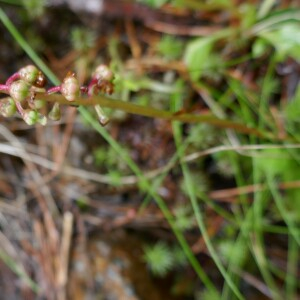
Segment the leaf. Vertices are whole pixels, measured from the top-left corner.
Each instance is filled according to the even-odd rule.
[[[282,24],[280,27],[270,31],[265,31],[260,33],[260,37],[264,38],[267,41],[276,49],[279,61],[283,61],[287,56],[289,56],[300,62],[300,22],[298,23],[290,23]]]
[[[288,102],[284,110],[284,115],[288,121],[300,122],[300,85],[298,85],[298,87],[292,100]]]
[[[197,81],[201,76],[203,72],[203,71],[207,66],[207,61],[209,58],[212,50],[213,44],[215,39],[214,39],[210,37],[205,37],[203,38],[199,38],[189,43],[186,49],[184,56],[184,61],[187,65],[191,77],[193,81]]]
[[[147,5],[154,8],[158,8],[162,6],[167,3],[168,0],[139,0],[137,1],[143,4]]]
[[[255,156],[254,161],[255,159],[255,164],[262,172],[262,173],[274,178],[275,177],[280,176],[283,181],[289,181],[298,179],[300,174],[299,169],[299,165],[287,150],[283,149],[266,149],[260,151],[258,156]]]
[[[170,35],[164,35],[156,46],[157,51],[162,54],[165,58],[170,59],[178,59],[181,57],[182,53],[183,46],[183,42],[176,38]]]

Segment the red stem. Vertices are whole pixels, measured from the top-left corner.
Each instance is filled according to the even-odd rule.
[[[90,82],[88,86],[88,96],[92,96],[94,93],[94,87],[97,85],[98,81],[97,79],[93,78]]]
[[[15,102],[17,109],[22,117],[24,116],[24,110],[20,102],[16,101]]]
[[[47,90],[47,94],[49,94],[56,93],[61,91],[61,86],[55,86]]]
[[[5,85],[1,84],[0,85],[0,92],[3,92],[9,94],[9,87],[6,83]]]
[[[80,89],[81,92],[85,94],[89,93],[88,92],[88,87],[84,86],[81,86]]]
[[[6,82],[6,85],[10,86],[12,83],[14,81],[20,78],[18,71],[17,73],[15,73],[8,78]]]

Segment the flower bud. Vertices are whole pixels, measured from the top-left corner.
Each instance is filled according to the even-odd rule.
[[[51,120],[55,121],[60,120],[61,116],[61,112],[60,110],[59,103],[57,102],[55,102],[51,110],[48,114],[48,116]]]
[[[45,126],[47,124],[47,120],[46,116],[45,116],[41,114],[39,114],[38,119],[38,123],[39,123],[43,126]]]
[[[61,85],[61,92],[64,97],[69,101],[73,101],[79,96],[80,92],[80,86],[78,81],[76,78],[74,73],[70,74],[69,73],[65,79],[64,79],[62,84]]]
[[[9,88],[9,93],[12,98],[16,101],[21,102],[27,98],[29,96],[30,92],[30,86],[23,80],[19,80],[12,82]]]
[[[23,115],[23,120],[27,123],[25,124],[32,125],[33,125],[37,123],[38,119],[38,112],[33,110],[24,110]]]
[[[37,123],[39,123],[44,126],[47,122],[47,118],[38,112],[34,110],[24,110],[23,115],[23,120],[29,125],[33,125]]]
[[[100,105],[95,105],[94,107],[99,119],[100,124],[103,126],[107,125],[109,121],[109,118],[108,118],[103,110]]]
[[[3,99],[0,99],[0,114],[5,117],[10,117],[15,114],[16,110],[16,106],[15,103],[11,97],[7,97]]]
[[[92,76],[92,78],[99,80],[101,79],[104,80],[108,81],[112,81],[114,77],[113,73],[106,65],[102,64],[98,66]]]
[[[28,66],[21,68],[18,73],[19,73],[20,79],[23,80],[29,84],[34,84],[34,83],[38,77],[40,71],[33,65],[28,65]]]

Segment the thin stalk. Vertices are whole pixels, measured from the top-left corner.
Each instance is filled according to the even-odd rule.
[[[126,151],[116,142],[100,124],[96,122],[88,111],[83,107],[79,108],[81,114],[96,131],[103,137],[118,154],[130,168],[140,179],[140,186],[149,192],[156,202],[170,226],[183,250],[190,263],[202,282],[208,289],[212,291],[217,291],[214,285],[202,268],[194,255],[183,234],[177,227],[175,223],[172,215],[167,206],[163,200],[153,189],[148,181],[145,177],[140,169],[130,157]]]
[[[4,93],[9,94],[9,86],[1,84],[0,85],[0,93]]]
[[[80,97],[70,103],[70,101],[66,100],[61,94],[55,94],[47,95],[49,94],[38,93],[35,97],[51,102],[57,102],[63,105],[86,106],[90,106],[101,105],[99,106],[123,111],[128,113],[140,115],[148,117],[165,119],[172,121],[180,121],[186,123],[205,123],[226,129],[232,128],[238,132],[253,135],[261,138],[278,139],[272,133],[268,132],[260,131],[255,128],[250,128],[240,123],[232,121],[220,119],[211,115],[199,115],[187,113],[175,112],[175,113],[163,110],[159,110],[151,107],[139,105],[114,99],[101,95],[86,98]]]
[[[194,188],[191,184],[192,180],[187,164],[181,161],[181,166],[184,177],[184,181],[189,195],[198,226],[204,240],[208,250],[212,258],[224,279],[235,295],[239,300],[245,299],[236,286],[228,274],[223,265],[219,257],[212,244],[205,225],[204,220],[203,214],[200,210],[194,190]],[[174,136],[175,142],[177,147],[179,147],[181,142],[181,137],[180,128],[178,123],[174,122],[173,124]]]
[[[31,279],[25,271],[23,267],[18,265],[14,260],[13,258],[12,258],[2,250],[0,248],[0,260],[1,260],[16,274],[27,284],[30,289],[36,293],[40,292],[39,291],[39,287],[38,284]]]

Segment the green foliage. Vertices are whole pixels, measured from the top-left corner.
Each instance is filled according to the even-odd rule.
[[[204,173],[199,170],[195,171],[190,171],[190,177],[188,183],[188,185],[192,187],[195,194],[196,195],[199,197],[201,197],[201,195],[209,189],[209,183],[207,178]],[[187,183],[183,180],[181,182],[181,189],[185,195],[189,196]]]
[[[290,100],[287,104],[284,110],[284,115],[287,121],[290,122],[298,122],[299,124],[300,118],[299,119],[300,113],[300,86],[299,84],[294,97],[291,101]]]
[[[40,17],[44,14],[46,2],[48,0],[23,0],[21,1],[24,7],[31,18],[35,18]]]
[[[257,38],[253,44],[252,47],[252,54],[253,58],[258,58],[262,56],[267,53],[267,52],[269,48],[269,44],[265,39],[261,38]]]
[[[266,149],[259,151],[259,155],[255,156],[255,164],[257,168],[261,171],[261,173],[274,178],[279,176],[281,179],[286,181],[295,180],[300,177],[300,171],[299,164],[291,154],[285,149]]]
[[[178,246],[180,245],[175,245],[172,249],[172,254],[174,258],[174,267],[185,266],[186,266],[188,262],[186,256],[182,250],[183,249]]]
[[[293,58],[299,62],[300,62],[300,21],[296,23],[292,22],[293,23],[286,23],[273,29],[268,31],[264,31],[260,33],[260,37],[264,38],[264,40],[271,44],[276,49],[276,53],[278,61],[284,61],[288,56]]]
[[[197,81],[199,80],[203,73],[203,70],[208,67],[207,62],[211,62],[210,57],[213,49],[214,39],[210,37],[205,37],[199,38],[191,42],[189,42],[186,48],[184,56],[184,60],[187,65],[192,80]]]
[[[95,43],[96,37],[95,33],[89,29],[87,29],[83,27],[76,27],[71,30],[71,41],[74,49],[78,51],[83,52],[93,47]]]
[[[154,275],[162,277],[166,275],[172,268],[174,263],[174,258],[172,254],[172,252],[166,243],[162,242],[157,242],[155,245],[151,246],[146,246],[144,249],[144,259],[150,269]]]
[[[109,169],[110,184],[113,186],[120,186],[121,184],[121,175],[120,171],[111,169],[110,171]]]
[[[216,167],[219,173],[224,176],[226,177],[230,177],[234,175],[234,165],[233,167],[232,162],[228,153],[229,152],[218,152],[213,155],[214,159],[216,163]],[[235,159],[238,160],[237,156]],[[244,164],[240,164],[243,165],[244,167]]]
[[[233,265],[238,267],[239,266],[243,265],[247,257],[247,248],[245,244],[240,244],[238,248],[234,241],[234,240],[224,238],[224,239],[221,240],[219,244],[218,249],[224,261],[228,263],[230,261],[231,261]],[[231,258],[234,257],[234,260]]]
[[[195,299],[198,300],[219,300],[221,299],[221,295],[218,293],[220,292],[208,290],[205,290],[201,292],[196,294],[196,295]]]
[[[275,182],[278,180],[285,182],[288,182],[298,180],[300,176],[300,167],[299,169],[300,161],[297,152],[289,151],[285,149],[267,149],[262,151],[259,156],[255,157],[255,165],[258,169],[259,173],[262,178],[266,177],[266,178]],[[300,189],[292,189],[286,191],[283,205],[279,209],[283,210],[283,214],[286,214],[290,220],[300,221]]]
[[[80,210],[83,211],[84,211],[89,207],[88,204],[86,197],[82,196],[76,199],[76,203]]]
[[[177,59],[181,57],[184,45],[182,41],[175,37],[170,35],[164,35],[156,46],[157,51],[166,58],[171,60],[173,59]]]
[[[191,229],[195,224],[195,219],[190,206],[180,206],[176,208],[175,207],[174,213],[176,226],[181,230],[183,231]]]
[[[189,128],[189,133],[187,138],[187,142],[189,143],[191,148],[194,150],[194,148],[198,150],[205,149],[206,149],[215,145],[219,142],[219,138],[220,138],[218,130],[214,127],[208,124],[195,124]]]
[[[230,83],[232,71],[221,73],[224,69],[224,58],[213,35],[188,41],[184,57],[192,80],[199,81],[221,74],[223,80],[221,86],[215,87],[203,84],[205,91],[218,101],[224,91],[228,94],[228,106],[222,107],[224,102],[219,105],[224,111],[224,121],[241,119],[243,123],[256,127],[258,118],[263,118],[261,111],[257,108],[261,100],[259,96],[252,96],[247,87],[240,82],[246,78],[251,81],[251,75],[241,79],[235,78],[238,87],[234,89],[234,83]],[[265,183],[265,178],[271,179],[274,184],[271,190],[273,196],[280,205],[276,212],[276,221],[282,222],[283,218],[280,213],[290,219],[299,221],[299,190],[287,190],[276,194],[276,183],[278,179],[285,181],[298,180],[300,175],[299,166],[299,159],[297,151],[279,150],[259,150],[253,160],[254,168],[240,159],[238,154],[230,156],[235,164],[231,165],[231,161],[224,152],[213,155],[219,171],[236,176],[237,186]],[[195,202],[193,213],[189,207],[181,206],[175,209],[173,215],[170,214],[166,205],[146,179],[141,168],[130,159],[129,151],[109,135],[82,106],[79,110],[108,142],[110,146],[97,149],[94,153],[96,164],[106,169],[114,186],[120,184],[120,175],[129,170],[125,164],[129,165],[132,171],[138,177],[140,193],[149,193],[157,202],[194,267],[206,287],[211,287],[197,260],[185,240],[182,232],[195,226],[194,221],[197,214],[202,233],[206,233],[202,212],[198,213],[199,203]],[[224,41],[229,44],[228,50],[235,43],[249,44],[253,41],[252,37],[256,37],[252,50],[252,57],[256,58],[266,56],[272,51],[277,55],[277,61],[283,61],[289,56],[299,61],[299,29],[297,23],[282,23],[269,26],[266,20],[264,29],[256,31],[249,41],[246,33],[242,38],[233,35],[231,40]],[[125,70],[118,78],[122,85],[120,92],[122,99],[128,100],[132,94],[143,104],[157,106],[163,94],[167,100],[176,93],[182,106],[186,99],[190,100],[177,86],[174,81],[154,80],[147,76],[138,79],[133,73],[127,74]],[[155,275],[163,276],[174,268],[186,262],[182,250],[177,247],[171,247],[161,241],[154,245],[146,247],[144,259]],[[254,259],[248,254],[253,244],[250,235],[254,233],[240,230],[245,237],[246,242],[240,242],[237,247],[233,240],[239,231],[231,223],[227,229],[235,234],[226,236],[217,246],[222,266],[230,261],[233,267],[241,267],[246,260]],[[184,127],[182,139],[178,139],[178,144],[185,142],[189,144],[188,153],[193,152],[223,143],[223,134],[213,126],[205,124],[195,124]],[[186,183],[180,186],[189,199],[200,197],[207,189],[207,177],[203,176],[201,162],[192,166],[192,171],[186,166]],[[157,46],[157,51],[167,59],[179,59],[184,45],[179,39],[166,35]],[[71,31],[74,48],[79,51],[84,51],[93,46],[94,36],[80,27]],[[300,110],[300,87],[293,101],[289,102],[284,111],[287,124],[299,122]],[[255,83],[260,83],[264,90],[264,97],[266,102],[271,99],[271,95],[279,87],[276,77],[271,74],[266,81],[264,76],[255,79]],[[241,21],[242,27],[251,31],[251,26],[256,26],[255,5],[244,5],[237,10],[246,16]],[[241,136],[235,132],[233,137],[239,144],[268,142],[270,135],[264,140]],[[265,208],[262,222],[271,222],[275,219],[273,214],[276,208],[274,201],[265,202],[271,205]],[[202,292],[198,299],[211,300],[222,298],[212,284],[212,288]],[[213,252],[215,239],[211,240],[209,236],[205,239],[212,258],[217,263],[218,256]],[[226,212],[229,217],[239,209],[239,204],[226,203]],[[159,7],[168,1],[139,0],[153,7]],[[235,279],[229,271],[219,268],[226,282]],[[235,215],[241,219],[250,211],[255,219],[260,217],[251,212],[252,203],[239,215]],[[241,70],[255,68],[253,61],[244,61],[246,65],[241,65]],[[125,67],[118,61],[119,57],[115,55],[112,62],[120,70]],[[234,174],[234,170],[245,175],[246,181]],[[121,103],[110,101],[118,104],[117,108],[124,109],[129,107]],[[132,106],[132,111],[141,112],[143,109]],[[296,129],[290,132],[292,137],[299,135]],[[258,173],[257,180],[253,180],[253,169]],[[78,204],[85,207],[84,199],[78,199]],[[207,3],[223,3],[227,1],[207,1]],[[265,8],[261,14],[265,16],[270,10]],[[163,113],[172,121],[171,114]],[[260,73],[252,70],[248,75]],[[188,1],[196,5],[198,1]],[[253,199],[259,194],[255,191]],[[155,114],[151,117],[157,117],[162,115]],[[232,299],[230,295],[223,299]],[[173,155],[180,156],[179,151]],[[286,221],[288,227],[292,226]],[[190,104],[187,100],[184,104]],[[151,109],[146,108],[148,113]],[[230,110],[231,115],[226,113]],[[237,55],[232,52],[228,54]]]
[[[241,21],[241,25],[242,31],[249,29],[255,22],[257,18],[257,7],[251,3],[249,3],[245,1],[241,6],[240,9],[239,9],[242,15]]]
[[[149,245],[144,247],[144,255],[143,257],[149,268],[154,275],[160,277],[164,277],[169,272],[174,269],[179,267],[186,266],[187,262],[186,256],[182,250],[177,244],[172,247],[161,240],[153,245]]]
[[[115,153],[111,147],[100,147],[96,149],[95,149],[93,153],[94,155],[94,159],[96,166],[103,167],[107,169],[108,170],[120,170],[118,171],[124,170],[122,171],[127,170],[126,166],[124,163],[123,159]],[[116,174],[112,174],[114,178],[115,176],[116,178]]]
[[[154,8],[158,8],[167,3],[170,0],[137,0],[137,2],[139,2],[143,4],[147,5]]]

